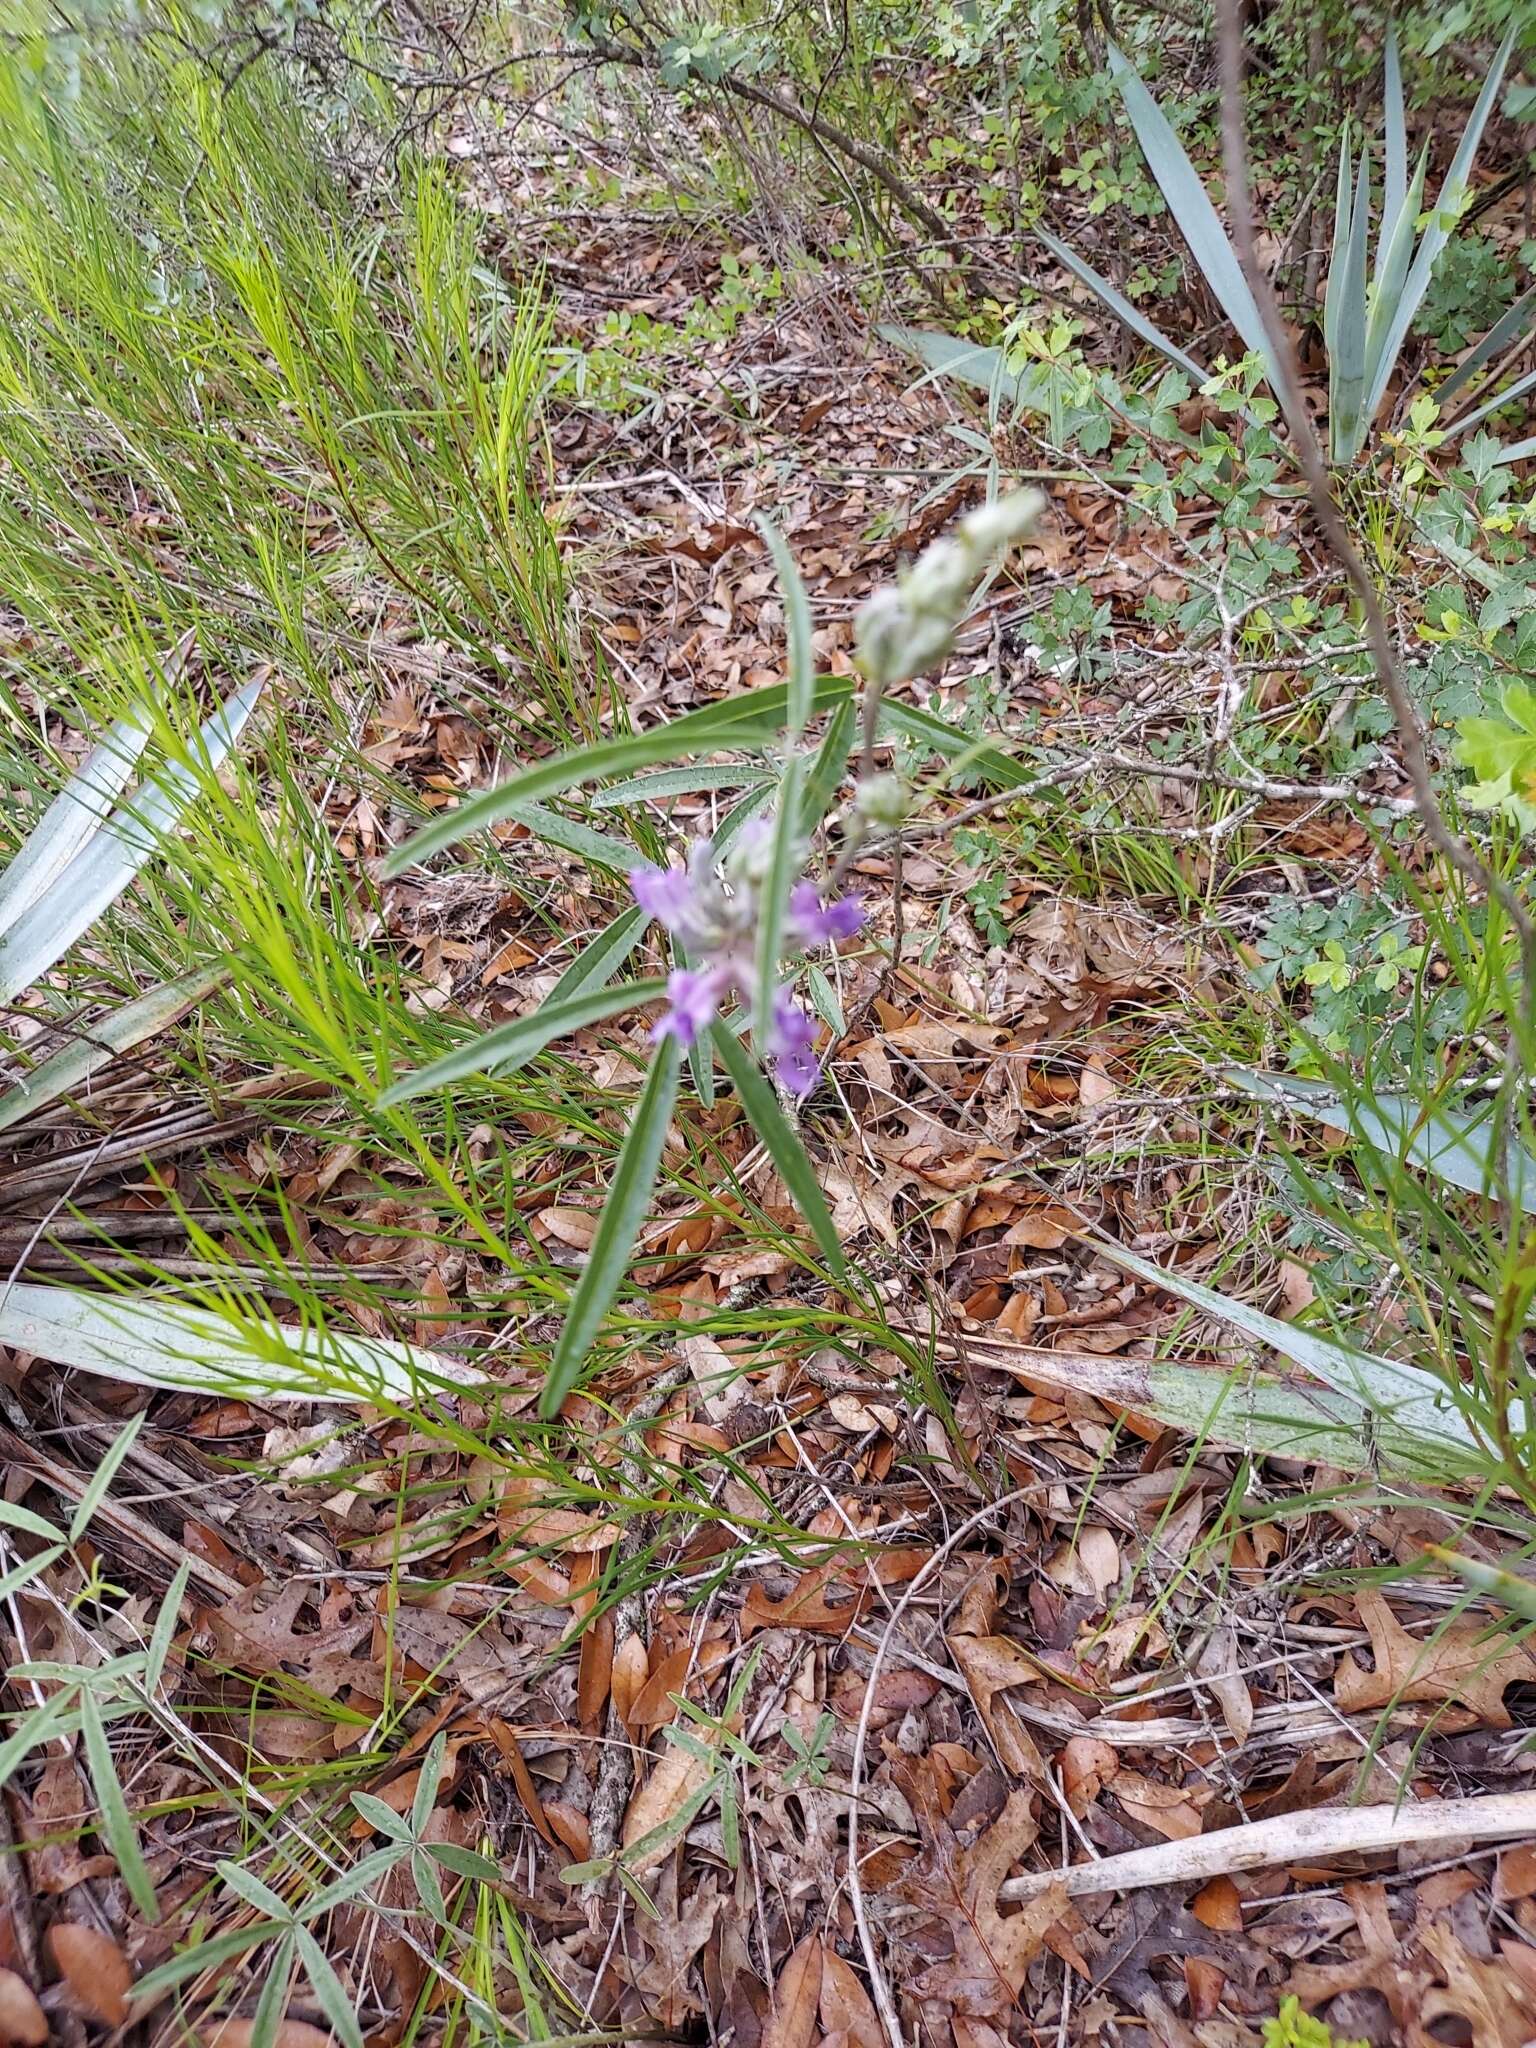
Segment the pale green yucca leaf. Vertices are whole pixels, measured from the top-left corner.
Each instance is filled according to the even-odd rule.
[[[471,1033],[464,1043],[390,1086],[378,1099],[384,1109],[494,1067],[498,1074],[512,1073],[557,1039],[664,995],[666,985],[657,979],[584,989],[578,993],[542,1003],[535,1011],[488,1031]]]
[[[754,1036],[760,1054],[766,1051],[770,1038],[773,1007],[779,984],[779,966],[787,901],[801,862],[800,813],[805,759],[797,753],[786,761],[769,847],[769,857],[758,890],[753,1017]]]
[[[538,839],[574,854],[589,865],[616,874],[624,873],[637,864],[638,855],[634,846],[576,820],[572,820],[536,804],[517,804],[504,814],[514,822],[522,824]]]
[[[916,355],[932,371],[1000,397],[1017,398],[1020,393],[1020,380],[1008,367],[1004,349],[977,344],[940,332],[888,324],[877,328],[881,338]]]
[[[1517,31],[1511,26],[1499,48],[1467,124],[1384,335],[1367,398],[1367,419],[1374,419],[1383,399],[1405,337],[1430,285],[1434,269],[1460,213],[1475,156],[1486,122],[1495,102]]]
[[[747,1118],[764,1145],[834,1274],[841,1277],[846,1270],[843,1250],[821,1188],[804,1146],[783,1112],[773,1088],[752,1056],[729,1029],[717,1023],[710,1031],[715,1050],[730,1079]]]
[[[177,1300],[91,1292],[72,1287],[14,1283],[0,1299],[0,1343],[56,1363],[132,1384],[265,1399],[298,1398],[337,1402],[380,1400],[406,1404],[437,1394],[443,1385],[481,1385],[483,1379],[455,1360],[405,1343],[282,1325],[257,1303],[221,1314]]]
[[[1111,43],[1108,62],[1147,162],[1201,271],[1227,317],[1244,342],[1247,351],[1260,357],[1273,381],[1274,370],[1265,326],[1236,254],[1197,172],[1151,93],[1122,53]]]
[[[1390,1092],[1346,1099],[1325,1083],[1301,1077],[1233,1067],[1225,1077],[1258,1100],[1350,1132],[1380,1152],[1395,1157],[1470,1193],[1492,1195],[1507,1187],[1508,1198],[1528,1213],[1536,1209],[1536,1157],[1518,1143],[1505,1144],[1504,1173],[1499,1172],[1501,1117],[1498,1103],[1490,1102],[1472,1113]]]
[[[1500,452],[1500,462],[1510,463],[1536,455],[1536,436],[1532,436],[1515,443],[1502,445]]]
[[[1384,255],[1387,238],[1402,213],[1407,191],[1407,162],[1406,117],[1398,39],[1394,26],[1389,28],[1385,44],[1383,97],[1385,150],[1382,229],[1378,244],[1375,274],[1378,288],[1385,273]]]
[[[1036,228],[1035,233],[1052,255],[1090,288],[1117,318],[1141,339],[1161,353],[1192,377],[1197,385],[1205,383],[1207,372],[1149,320],[1111,283],[1066,244],[1042,228]]]
[[[1174,1294],[1285,1357],[1401,1434],[1427,1463],[1454,1457],[1471,1469],[1486,1461],[1477,1435],[1456,1407],[1449,1389],[1433,1375],[1418,1368],[1356,1349],[1298,1324],[1284,1322],[1168,1268],[1161,1267],[1111,1242],[1095,1240],[1096,1251],[1151,1284]]]
[[[1512,384],[1458,420],[1450,431],[1458,437],[1466,433],[1505,406],[1522,397],[1536,386],[1536,371],[1531,371],[1519,378]],[[1516,459],[1506,448],[1503,452],[1503,460]]]
[[[1367,327],[1366,278],[1370,196],[1369,149],[1362,149],[1343,257],[1343,273],[1334,307],[1336,325],[1329,341],[1330,399],[1330,431],[1335,461],[1353,459],[1363,441],[1366,429],[1363,412],[1366,377]]]
[[[1395,215],[1384,213],[1378,256],[1378,274],[1371,298],[1365,348],[1366,391],[1376,386],[1382,353],[1389,337],[1395,309],[1403,293],[1413,254],[1427,165],[1428,149],[1427,142],[1418,159],[1412,180]],[[1374,417],[1361,415],[1359,436],[1349,456],[1357,455]]]
[[[812,621],[808,594],[792,554],[776,526],[764,517],[757,522],[774,562],[784,603],[788,659],[787,739],[791,745],[798,741],[811,714],[815,680],[815,659],[812,635]]]
[[[76,1092],[99,1068],[168,1027],[219,985],[228,971],[222,967],[183,976],[125,1004],[104,1019],[77,1029],[76,1037],[0,1096],[0,1131],[6,1130],[53,1101]]]
[[[1503,352],[1529,323],[1536,308],[1536,283],[1519,296],[1489,332],[1436,390],[1434,395],[1443,415],[1455,395],[1464,389],[1476,374]],[[1459,421],[1446,430],[1453,434],[1462,431]]]
[[[1343,298],[1347,251],[1352,227],[1354,180],[1349,121],[1346,117],[1341,136],[1331,254],[1328,277],[1324,295],[1323,324],[1325,347],[1330,357],[1335,349]]]
[[[148,742],[150,726],[147,714],[115,722],[99,745],[55,797],[29,837],[0,878],[0,935],[10,930],[20,916],[39,901],[80,850],[104,824]]]
[[[178,763],[170,762],[84,844],[0,939],[0,1001],[11,1001],[44,974],[111,905],[156,851],[201,791],[200,776]],[[255,707],[263,685],[256,680],[233,694],[201,730],[199,744],[204,772],[210,776],[223,761]]]
[[[679,1060],[676,1042],[668,1037],[658,1047],[641,1093],[606,1195],[585,1269],[570,1303],[540,1400],[540,1414],[553,1419],[577,1380],[606,1313],[621,1288],[651,1197],[678,1089]]]

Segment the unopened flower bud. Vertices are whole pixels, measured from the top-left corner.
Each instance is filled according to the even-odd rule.
[[[900,595],[894,587],[882,586],[876,590],[854,615],[854,632],[859,664],[866,676],[881,685],[901,680],[911,672],[905,666],[912,629],[912,622]]]
[[[977,555],[990,559],[1030,533],[1037,523],[1045,502],[1043,494],[1035,490],[1023,490],[989,502],[970,512],[961,522],[957,531],[959,540]]]
[[[893,773],[887,772],[863,779],[857,784],[854,795],[855,810],[871,827],[881,830],[894,830],[905,821],[909,803],[909,791],[900,777]]]
[[[965,606],[975,579],[975,570],[969,550],[956,540],[948,537],[938,540],[926,549],[902,581],[901,592],[910,612],[954,622]]]

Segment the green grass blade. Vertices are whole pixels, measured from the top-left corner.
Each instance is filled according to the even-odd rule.
[[[587,1263],[567,1313],[538,1407],[542,1418],[553,1419],[576,1382],[603,1320],[621,1286],[649,1204],[677,1094],[680,1066],[676,1042],[668,1037],[658,1046],[613,1173]]]
[[[1199,364],[1150,321],[1106,278],[1057,237],[1037,225],[1034,232],[1051,254],[1083,282],[1119,320],[1148,345],[1157,350],[1192,377],[1197,385],[1204,383],[1207,373]]]
[[[69,1542],[73,1545],[79,1542],[111,1484],[112,1480],[136,1438],[142,1425],[143,1415],[138,1415],[127,1424],[110,1445],[83,1491],[77,1504],[69,1528]]]
[[[1108,49],[1110,69],[1146,159],[1194,258],[1226,316],[1241,337],[1248,352],[1259,355],[1275,379],[1265,327],[1234,248],[1195,169],[1159,106],[1137,72],[1112,43]]]
[[[797,743],[811,715],[815,680],[815,664],[809,596],[793,555],[775,525],[764,516],[756,521],[773,559],[784,603],[788,660],[788,694],[787,739],[790,745]]]
[[[726,1071],[752,1127],[761,1138],[833,1273],[841,1279],[847,1272],[844,1253],[821,1188],[803,1144],[786,1117],[775,1092],[759,1065],[731,1031],[716,1023],[711,1032],[716,1054]]]
[[[188,974],[125,1004],[100,1023],[91,1024],[25,1078],[0,1095],[0,1131],[4,1131],[58,1099],[77,1092],[94,1073],[126,1051],[157,1035],[207,996],[225,979],[227,970],[222,966],[213,970]]]
[[[656,1000],[665,993],[665,984],[657,979],[588,989],[557,1002],[547,1000],[531,1013],[487,1032],[471,1033],[463,1044],[394,1084],[379,1097],[379,1108],[386,1108],[492,1068],[500,1075],[515,1071],[553,1041],[640,1004]]]
[[[753,1033],[760,1055],[765,1052],[770,1039],[773,1005],[778,985],[784,923],[790,890],[802,866],[803,844],[800,834],[801,794],[804,776],[804,757],[793,754],[786,762],[774,821],[769,861],[758,892],[753,1015]]]
[[[631,955],[650,922],[648,915],[635,904],[617,915],[566,968],[545,999],[544,1007],[554,1007],[607,983],[610,977]]]

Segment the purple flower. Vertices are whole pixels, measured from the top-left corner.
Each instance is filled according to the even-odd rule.
[[[676,969],[669,976],[667,986],[668,1007],[652,1029],[651,1040],[658,1043],[668,1036],[675,1037],[683,1047],[691,1046],[700,1032],[712,1021],[728,982],[725,970],[714,968],[703,971]]]
[[[768,1051],[777,1077],[789,1092],[799,1097],[807,1096],[821,1079],[822,1067],[812,1050],[816,1035],[815,1020],[793,1001],[787,988],[781,988],[774,996]]]
[[[853,937],[862,927],[866,916],[858,895],[845,895],[823,905],[814,882],[803,879],[794,885],[790,895],[788,924],[792,932],[802,945],[811,946]]]
[[[637,905],[649,916],[661,923],[668,931],[675,932],[687,921],[694,908],[694,879],[686,868],[673,866],[663,869],[646,864],[629,872],[628,880]]]

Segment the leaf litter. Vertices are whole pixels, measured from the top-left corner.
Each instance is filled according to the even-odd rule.
[[[382,1839],[354,1792],[497,1864],[475,1910],[522,1931],[470,1994],[509,2022],[798,2048],[876,2048],[892,2036],[977,2048],[1049,2038],[1245,2047],[1288,1992],[1368,2041],[1512,2048],[1536,2038],[1536,1872],[1524,1847],[1290,1862],[1079,1903],[1054,1874],[1069,1866],[1332,1808],[1528,1789],[1536,1650],[1461,1587],[1356,1584],[1446,1534],[1448,1516],[1419,1492],[1356,1487],[1379,1448],[1357,1412],[1209,1324],[1189,1332],[1174,1297],[1100,1254],[1103,1235],[1192,1277],[1212,1271],[1232,1225],[1197,1173],[1140,1163],[1190,1124],[1155,1069],[1156,1039],[1186,1013],[1232,1001],[1237,963],[1211,934],[1017,878],[1006,945],[984,937],[949,852],[904,861],[900,962],[861,946],[839,958],[832,1111],[805,1127],[839,1233],[881,1290],[889,1343],[853,1326],[819,1280],[792,1200],[724,1100],[671,1133],[678,1178],[644,1233],[639,1281],[661,1338],[612,1352],[549,1436],[526,1434],[555,1324],[509,1290],[493,1250],[449,1229],[399,1161],[276,1103],[146,1135],[70,1193],[106,1240],[176,1259],[201,1208],[280,1197],[316,1267],[345,1271],[359,1341],[391,1339],[359,1272],[411,1302],[414,1344],[444,1347],[429,1423],[400,1384],[349,1391],[356,1426],[261,1395],[58,1378],[58,1351],[17,1339],[5,1375],[49,1455],[86,1474],[121,1421],[143,1415],[117,1490],[203,1567],[175,1604],[158,1692],[113,1716],[117,1768],[160,1915],[133,1900],[81,1727],[13,1788],[8,1817],[32,1883],[0,1893],[0,2031],[19,2044],[123,2024],[136,1981],[199,1931],[231,1932],[255,1912],[216,1872],[232,1856],[297,1894],[279,1817],[324,1882]],[[554,435],[571,550],[605,544],[595,632],[618,655],[631,715],[649,720],[780,677],[783,625],[753,513],[772,504],[816,599],[822,662],[848,672],[851,602],[959,507],[892,501],[889,481],[944,432],[943,404],[888,359],[852,365],[814,308],[779,322],[748,314],[730,367],[785,397],[748,426],[693,379],[698,445],[677,472],[669,418],[625,437],[574,406]],[[503,873],[411,873],[384,894],[384,936],[411,960],[416,1002],[493,1025],[533,1010],[618,905],[605,877],[517,821],[497,829]],[[609,1153],[640,1071],[641,1027],[607,1020],[563,1044],[585,1121],[530,1096],[508,1106],[521,1169],[504,1190],[509,1229],[565,1275],[590,1247]],[[369,2044],[437,2025],[488,1944],[465,1917],[445,1931],[398,1869],[316,1921]],[[99,1666],[142,1647],[169,1577],[105,1521],[10,1596],[7,1647],[46,1700],[62,1660]],[[424,647],[363,730],[362,752],[438,804],[492,780],[501,752],[441,650]],[[1139,562],[1109,504],[1074,486],[1025,563],[1027,577],[1114,590]],[[261,1956],[229,1951],[179,1994],[198,2039],[246,2048],[262,1996]],[[617,287],[656,311],[662,239],[598,224]],[[277,2048],[321,2048],[337,2024],[311,1974],[288,1987]],[[335,820],[346,858],[371,862],[385,843],[367,803],[346,799]],[[13,1168],[20,1226],[56,1255],[25,1140]],[[48,1468],[17,1459],[6,1482],[11,1507],[59,1512]],[[1306,1306],[1276,1260],[1251,1282],[1273,1314]],[[680,830],[719,815],[708,792],[668,799]],[[254,1836],[225,1800],[232,1772],[256,1789]],[[858,1804],[860,1912],[848,1887],[849,1807]],[[1022,657],[1008,677],[1023,699],[1052,696]],[[132,1106],[148,1118],[174,1098],[158,1076]],[[593,310],[572,290],[559,318],[589,333]],[[91,1574],[104,1563],[128,1588],[114,1606]],[[874,895],[895,877],[875,855],[859,876]],[[963,706],[963,662],[938,697]]]

